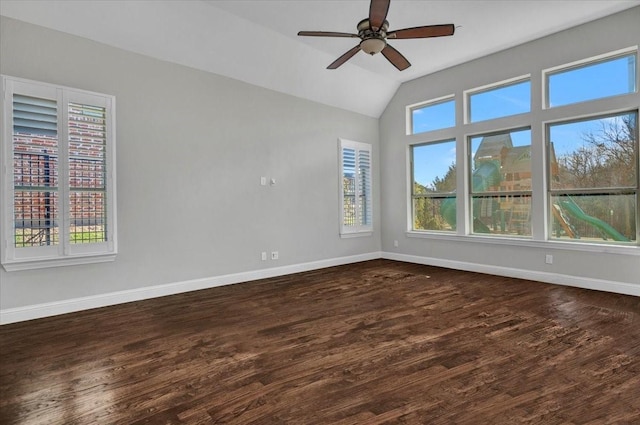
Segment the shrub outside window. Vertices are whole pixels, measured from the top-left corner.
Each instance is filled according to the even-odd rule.
[[[638,203],[638,143],[637,112],[551,124],[548,127],[549,144],[547,149],[549,192],[549,238],[557,240],[579,240],[583,242],[604,242],[627,243],[637,241]]]
[[[411,146],[412,180],[412,230],[422,231],[426,230],[435,231],[455,231],[456,227],[456,144],[455,140],[451,140]]]

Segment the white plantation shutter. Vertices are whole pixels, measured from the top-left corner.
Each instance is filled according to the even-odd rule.
[[[358,169],[359,193],[360,202],[358,203],[359,211],[359,223],[364,226],[371,225],[372,221],[371,187],[371,154],[370,150],[358,149]]]
[[[343,189],[343,213],[342,226],[355,226],[357,222],[356,189],[356,153],[355,149],[347,148],[342,148],[342,167]]]
[[[58,218],[59,213],[58,204],[58,113],[56,100],[39,97],[14,94],[12,98],[13,121],[12,125],[13,131],[10,151],[13,159],[13,210],[10,214],[15,235],[13,241],[16,248],[57,245],[59,241]]]
[[[340,231],[341,235],[366,234],[372,232],[372,181],[371,172],[372,168],[371,145],[363,143],[340,139],[339,147],[340,151],[340,166],[341,222]]]
[[[36,136],[49,136],[55,138],[57,137],[57,104],[56,100],[39,98],[17,94],[13,94],[13,122],[14,134],[28,134]]]
[[[107,240],[106,202],[106,113],[105,108],[88,105],[84,105],[70,102],[68,106],[69,146],[69,164],[70,244],[103,242]]]
[[[2,225],[0,232],[3,240],[2,263],[7,271],[71,264],[112,261],[116,253],[115,232],[115,190],[114,179],[115,163],[114,98],[110,96],[16,78],[3,76],[5,122],[12,124],[2,133],[2,148],[5,172],[0,192],[0,221]]]

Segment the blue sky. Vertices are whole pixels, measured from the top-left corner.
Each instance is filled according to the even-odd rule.
[[[579,68],[575,68],[551,74],[549,78],[549,106],[554,107],[632,92],[636,90],[637,64],[635,55],[629,55]],[[471,96],[472,113],[471,120],[475,122],[516,114],[529,112],[531,100],[531,88],[529,82],[518,82],[499,89],[477,93]],[[420,165],[415,167],[415,180],[422,185],[430,186],[436,176],[443,177],[451,164],[455,162],[456,148],[454,141],[444,141],[414,148],[414,163]],[[454,127],[455,120],[455,100],[451,99],[432,105],[427,108],[413,111],[413,133],[420,133],[442,128]],[[551,131],[557,155],[571,151],[581,143],[582,135],[589,131],[596,131],[601,125],[595,120],[553,126]],[[530,132],[520,132],[511,136],[515,146],[530,145]]]

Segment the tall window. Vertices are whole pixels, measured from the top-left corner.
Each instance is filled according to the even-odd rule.
[[[369,234],[373,229],[372,222],[373,218],[372,203],[372,180],[371,176],[372,164],[372,152],[371,145],[347,140],[340,139],[340,148],[341,220],[340,233],[344,236]]]
[[[2,258],[3,266],[8,270],[111,260],[116,251],[114,165],[115,140],[113,114],[116,100],[110,96],[3,76],[5,87],[4,109],[6,126],[2,142],[3,157],[7,173],[3,176],[2,193],[2,236],[5,241]]]
[[[445,141],[411,146],[412,182],[412,230],[454,231],[456,227],[456,144],[455,140]]]
[[[531,200],[532,186],[531,151],[531,131],[526,129],[470,137],[471,164],[471,225],[472,233],[495,234],[506,236],[531,236]]]
[[[548,140],[547,154],[548,160],[550,238],[594,242],[610,241],[620,243],[632,242],[636,240],[638,193],[638,112],[633,112],[577,121],[557,123],[548,126]]]

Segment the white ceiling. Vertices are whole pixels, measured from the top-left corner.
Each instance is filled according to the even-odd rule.
[[[413,65],[406,70],[399,72],[381,55],[369,56],[361,52],[337,70],[325,70],[326,66],[357,43],[358,39],[338,38],[297,37],[298,30],[356,32],[356,24],[368,14],[369,0],[161,0],[84,0],[1,0],[0,11],[2,15],[84,37],[131,51],[237,79],[263,87],[375,117],[380,115],[401,83],[458,64],[638,5],[640,0],[535,0],[450,0],[446,1],[392,0],[388,16],[390,30],[424,25],[452,23],[457,27],[454,37],[390,41]]]

